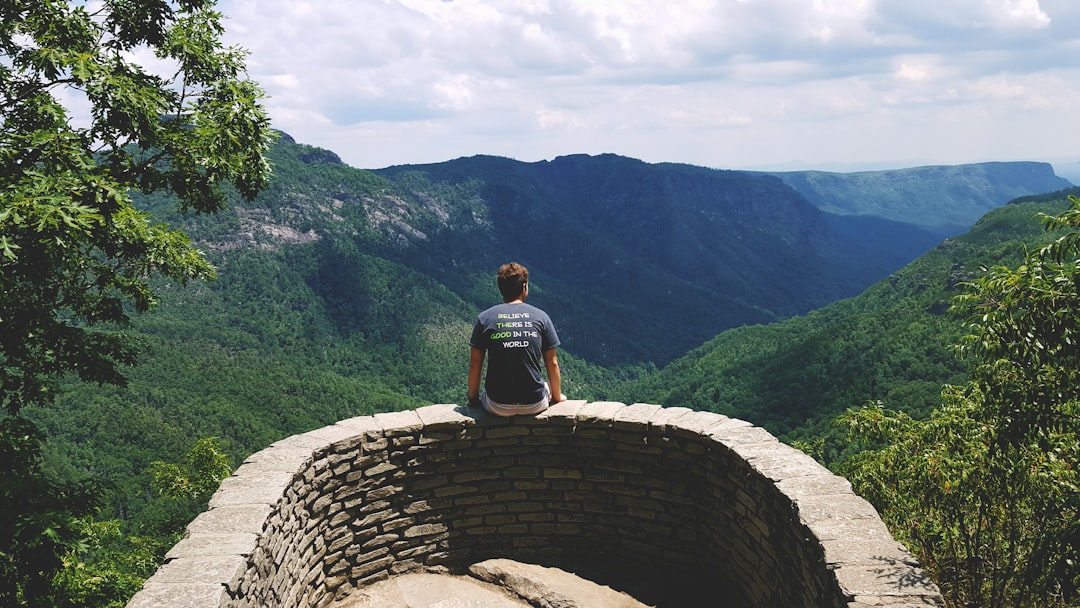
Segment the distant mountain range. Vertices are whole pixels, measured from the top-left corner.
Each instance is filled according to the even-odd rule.
[[[824,212],[846,216],[867,216],[890,220],[922,228],[944,237],[966,232],[976,220],[1006,201],[1033,193],[1057,191],[1072,186],[1069,181],[1056,175],[1051,164],[1035,162],[993,162],[950,166],[928,166],[890,171],[866,171],[850,173],[835,173],[816,171],[773,172],[765,174],[777,176]]]

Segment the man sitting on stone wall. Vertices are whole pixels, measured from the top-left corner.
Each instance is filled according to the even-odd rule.
[[[468,406],[473,407],[481,406],[487,411],[499,417],[543,412],[549,405],[567,399],[561,392],[561,377],[556,351],[560,343],[553,323],[543,310],[525,303],[528,293],[528,270],[520,264],[513,262],[500,266],[496,281],[504,301],[478,314],[470,340],[471,349],[468,382]],[[484,390],[480,390],[485,355],[487,359],[487,371]],[[543,381],[546,369],[547,382]]]

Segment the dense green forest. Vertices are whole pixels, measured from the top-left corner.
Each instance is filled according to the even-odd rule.
[[[830,421],[847,408],[877,399],[919,416],[932,409],[943,384],[961,380],[967,367],[950,352],[961,328],[946,312],[959,283],[977,275],[980,266],[1018,260],[1026,245],[1045,238],[1032,214],[1061,207],[1064,195],[1015,202],[984,217],[970,233],[945,241],[906,267],[893,249],[874,253],[845,237],[835,222],[777,180],[682,166],[654,166],[619,157],[572,157],[538,166],[487,157],[371,172],[346,167],[333,153],[282,139],[269,153],[276,175],[251,203],[231,195],[228,209],[215,214],[181,214],[171,197],[136,195],[135,202],[156,220],[185,230],[216,268],[216,280],[189,284],[157,278],[158,305],[117,330],[138,346],[138,364],[124,370],[126,386],[96,386],[68,378],[52,405],[23,410],[45,432],[44,463],[50,474],[69,483],[92,479],[105,487],[98,521],[114,524],[115,547],[101,555],[139,555],[143,574],[203,503],[163,491],[155,473],[166,463],[180,463],[206,437],[233,464],[277,439],[358,415],[403,409],[434,402],[463,403],[468,335],[475,312],[498,299],[492,271],[509,254],[533,268],[533,302],[553,313],[563,339],[564,392],[574,398],[651,402],[713,410],[762,425],[788,440],[829,440],[822,453],[835,458],[844,446]],[[522,239],[511,229],[522,216],[548,227],[543,238]],[[824,305],[869,285],[862,295]]]
[[[1027,251],[1051,239],[1036,219],[1037,212],[1053,213],[1065,209],[1070,190],[1041,196],[1023,197],[987,214],[968,233],[949,239],[856,297],[839,301],[803,316],[768,325],[749,326],[727,331],[656,373],[618,388],[618,398],[691,406],[752,421],[789,440],[817,438],[832,433],[831,420],[846,409],[872,401],[881,401],[920,417],[937,405],[943,384],[962,382],[968,376],[970,364],[958,356],[955,347],[963,332],[962,319],[948,312],[962,285],[993,265],[1016,265]]]

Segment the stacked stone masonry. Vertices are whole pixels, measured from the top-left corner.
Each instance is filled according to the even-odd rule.
[[[841,608],[942,606],[940,593],[907,551],[892,538],[872,506],[854,494],[848,482],[750,423],[706,412],[644,404],[568,401],[534,417],[499,418],[456,405],[433,405],[415,410],[360,417],[283,440],[249,457],[220,489],[127,608],[324,607],[359,586],[413,571],[460,572],[477,561],[499,557],[564,568],[662,605]]]

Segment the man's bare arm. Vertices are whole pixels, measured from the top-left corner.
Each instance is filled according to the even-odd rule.
[[[566,396],[561,393],[561,373],[557,356],[557,348],[552,348],[544,352],[544,359],[551,395],[550,401],[553,403],[566,400]]]
[[[483,365],[485,357],[485,351],[474,347],[470,347],[470,364],[468,378],[468,399],[470,403],[474,403],[479,399]]]

